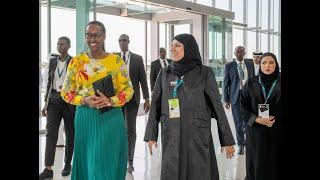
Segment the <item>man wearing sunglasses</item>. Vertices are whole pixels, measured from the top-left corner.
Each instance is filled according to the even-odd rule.
[[[136,138],[136,119],[139,107],[140,101],[140,85],[141,85],[143,97],[145,101],[144,104],[144,109],[147,114],[150,108],[149,95],[146,75],[144,66],[142,56],[136,54],[131,52],[128,47],[130,42],[128,34],[121,34],[118,41],[120,46],[121,52],[117,53],[126,63],[130,78],[133,86],[134,92],[133,98],[129,102],[124,105],[123,110],[125,118],[127,128],[128,142],[128,172],[131,173],[134,171],[133,162]]]

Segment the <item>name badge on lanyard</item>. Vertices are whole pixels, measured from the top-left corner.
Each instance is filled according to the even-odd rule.
[[[264,118],[269,118],[269,104],[258,104],[258,116]]]
[[[261,82],[261,78],[259,76],[259,82],[262,88],[265,101],[264,104],[258,104],[258,116],[262,117],[263,118],[269,118],[269,104],[267,104],[267,102],[271,95],[277,82],[277,80],[274,81],[268,93],[268,95],[266,95],[266,91],[264,86]]]
[[[182,85],[183,81],[182,79],[178,79],[175,84],[174,87],[172,95],[173,98],[169,99],[168,98],[169,110],[169,118],[179,118],[180,116],[180,112],[179,99],[177,97],[177,91],[178,87],[180,87]]]

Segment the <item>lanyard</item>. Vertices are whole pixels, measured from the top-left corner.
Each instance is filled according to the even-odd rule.
[[[274,81],[269,91],[267,96],[266,97],[266,92],[265,88],[261,82],[261,79],[259,75],[259,82],[261,85],[263,92],[264,97],[265,99],[265,103],[263,104],[266,104],[268,99],[269,99],[270,96],[276,84],[277,80]]]
[[[172,95],[174,99],[175,98],[177,97],[177,89],[182,85],[183,81],[183,79],[178,79],[176,82],[176,86],[175,84],[174,88]]]
[[[63,68],[60,73],[59,67],[57,68],[58,70],[58,72],[59,80],[62,75],[66,67],[66,63],[67,65],[66,61]]]

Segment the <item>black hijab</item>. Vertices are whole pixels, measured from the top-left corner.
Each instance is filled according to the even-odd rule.
[[[273,83],[280,75],[279,68],[279,64],[278,64],[276,56],[273,53],[267,52],[265,53],[261,56],[261,60],[265,57],[267,56],[271,56],[275,61],[276,63],[276,67],[274,72],[268,75],[263,73],[261,70],[261,63],[262,61],[260,61],[260,64],[259,75],[261,79],[262,84],[265,86],[267,92],[269,92],[270,89]]]
[[[202,62],[197,42],[193,36],[189,34],[179,34],[173,38],[173,40],[175,39],[184,45],[184,56],[180,61],[176,62],[172,61],[172,62],[169,67],[169,68],[174,74],[180,78],[182,76],[191,70],[196,66],[198,65],[202,65]]]

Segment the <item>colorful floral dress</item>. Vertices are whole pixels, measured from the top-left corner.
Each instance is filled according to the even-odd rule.
[[[77,105],[75,120],[75,132],[74,155],[72,166],[71,179],[74,180],[124,180],[126,175],[127,151],[127,137],[125,128],[124,119],[122,112],[121,107],[132,98],[133,90],[124,61],[118,55],[110,54],[103,59],[95,60],[89,58],[84,52],[72,59],[68,66],[67,73],[62,89],[61,95],[64,100],[71,104]],[[110,97],[114,104],[114,108],[102,114],[97,109],[86,106],[80,103],[83,97],[95,94],[92,83],[106,76],[111,74],[116,96]]]

